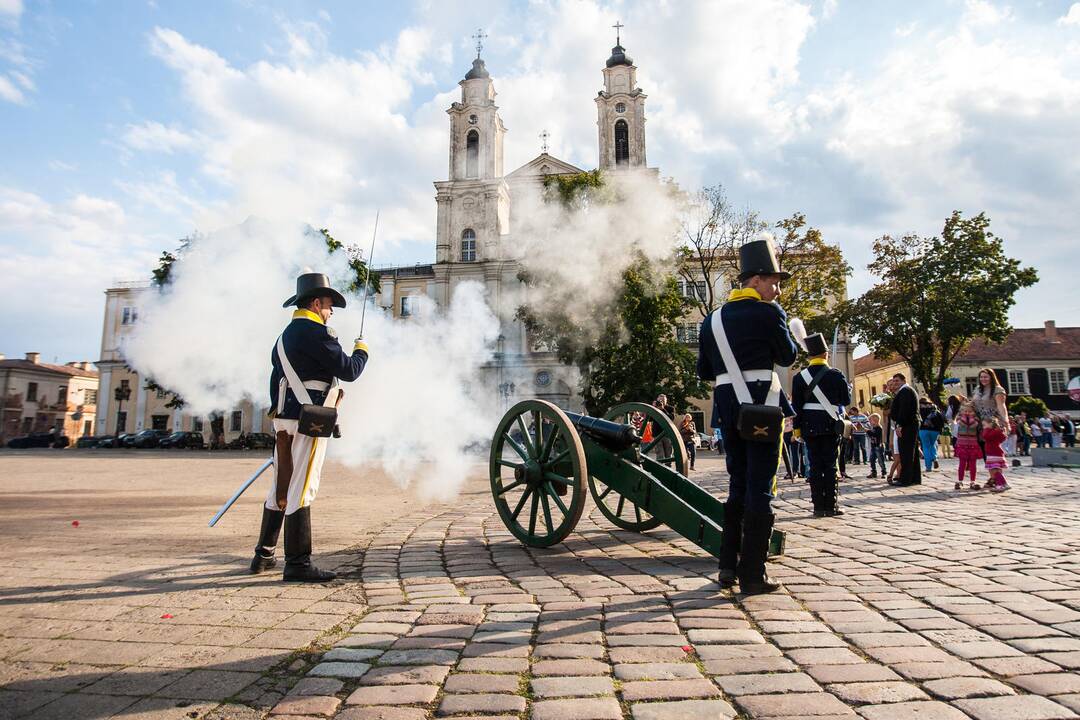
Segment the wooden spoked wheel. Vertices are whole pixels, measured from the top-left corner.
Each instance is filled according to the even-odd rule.
[[[490,483],[496,507],[505,525],[521,542],[533,547],[548,547],[564,540],[577,524],[584,508],[587,465],[582,444],[575,427],[557,406],[541,400],[525,400],[514,405],[500,421],[491,446],[490,465]]]
[[[642,403],[626,403],[614,407],[605,414],[605,419],[624,424],[634,425],[635,414],[640,413],[642,418],[639,433],[644,433],[646,423],[651,423],[651,441],[642,443],[641,452],[685,475],[687,456],[676,427],[667,416],[653,406]],[[602,514],[618,527],[632,531],[643,532],[659,526],[662,522],[604,483],[601,479],[589,476],[590,493]],[[659,456],[665,448],[664,437],[671,441],[670,455]]]

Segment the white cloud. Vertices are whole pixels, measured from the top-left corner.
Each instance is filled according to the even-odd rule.
[[[1058,19],[1058,24],[1065,25],[1080,26],[1080,2],[1071,5],[1068,11],[1065,15]]]
[[[828,20],[836,13],[839,4],[839,0],[824,0],[822,7],[822,18]]]
[[[24,10],[22,0],[0,0],[0,16],[7,16],[13,19],[18,20]]]
[[[962,22],[966,24],[977,25],[993,25],[1013,18],[1013,10],[1007,6],[999,6],[988,0],[966,0],[964,14]]]
[[[179,150],[187,150],[194,146],[196,139],[193,135],[187,133],[174,125],[166,126],[158,122],[151,121],[138,125],[127,125],[123,137],[123,141],[127,146],[138,150],[162,152],[167,154],[171,154]]]
[[[0,75],[0,99],[17,104],[25,104],[26,99],[24,94],[17,85],[5,76]]]

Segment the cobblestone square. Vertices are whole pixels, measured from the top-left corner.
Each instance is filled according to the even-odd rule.
[[[545,719],[802,718],[1050,720],[1080,716],[1080,473],[1064,469],[1011,468],[1011,490],[1002,494],[954,490],[951,460],[912,488],[889,488],[855,464],[842,487],[843,518],[814,519],[804,481],[779,481],[778,527],[788,532],[786,554],[769,567],[786,588],[775,595],[744,597],[717,588],[715,560],[664,527],[642,535],[615,529],[591,504],[567,542],[542,550],[523,547],[503,526],[491,501],[483,462],[456,502],[428,503],[381,474],[328,464],[322,492],[313,509],[314,545],[319,564],[337,568],[340,579],[322,587],[281,583],[279,574],[246,575],[264,484],[257,484],[214,530],[205,525],[218,506],[263,459],[257,455],[26,451],[0,453],[0,534],[5,539],[0,586],[0,718],[341,718],[345,720],[484,716]],[[722,498],[726,481],[721,458],[702,456],[692,478]]]

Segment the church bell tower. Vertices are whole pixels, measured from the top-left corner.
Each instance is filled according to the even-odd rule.
[[[642,168],[646,166],[644,109],[646,96],[636,84],[636,68],[623,47],[618,33],[623,25],[617,23],[614,27],[617,31],[617,41],[603,71],[604,89],[599,92],[595,100],[598,112],[599,156],[599,167],[603,170]]]

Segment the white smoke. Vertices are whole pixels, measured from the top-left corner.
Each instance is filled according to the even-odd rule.
[[[343,251],[328,256],[323,238],[299,226],[288,227],[251,218],[241,225],[200,237],[173,267],[171,281],[161,293],[152,292],[141,310],[140,324],[123,349],[127,362],[139,372],[184,398],[186,412],[201,415],[229,409],[248,399],[259,409],[268,406],[270,362],[274,342],[290,319],[293,308],[282,309],[282,302],[294,291],[296,275],[309,270],[326,273],[336,288],[345,288],[352,274]],[[445,313],[438,312],[432,303],[423,303],[409,321],[397,321],[370,304],[363,333],[372,353],[366,369],[355,383],[344,384],[345,396],[339,411],[343,437],[330,443],[328,452],[349,464],[378,463],[403,485],[418,479],[422,493],[443,499],[454,496],[464,479],[470,459],[462,453],[462,446],[487,440],[497,421],[497,409],[483,405],[493,393],[476,391],[480,367],[490,360],[499,325],[486,303],[479,283],[459,284]],[[347,294],[348,308],[335,311],[330,323],[347,352],[360,331],[361,299]],[[420,475],[421,463],[434,460],[437,473]]]

